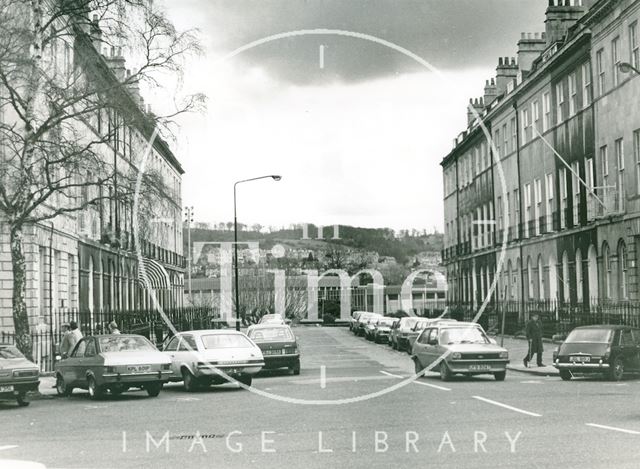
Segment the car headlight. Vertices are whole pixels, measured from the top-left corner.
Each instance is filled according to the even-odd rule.
[[[499,353],[499,358],[504,359],[508,359],[508,351],[503,351]]]
[[[116,368],[113,366],[105,366],[104,368],[104,372],[107,373],[114,373],[116,372]]]
[[[171,364],[163,364],[162,367],[162,371],[169,371],[171,368]]]
[[[459,352],[454,352],[451,354],[451,358],[455,360],[460,359],[461,357],[461,353]]]

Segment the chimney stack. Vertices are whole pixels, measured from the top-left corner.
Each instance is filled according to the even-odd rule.
[[[504,94],[507,90],[507,85],[517,78],[519,68],[516,62],[515,58],[504,57],[500,57],[496,71],[496,82],[497,94],[500,95]]]
[[[470,99],[467,112],[468,122],[468,126],[470,126],[476,118],[476,114],[472,111],[471,107],[473,107],[478,115],[481,115],[484,109],[484,98],[477,98],[475,99]]]
[[[492,103],[498,96],[497,88],[494,77],[490,80],[486,80],[484,91],[484,103],[486,107],[489,107]]]
[[[528,72],[532,70],[533,63],[542,53],[546,48],[546,33],[521,33],[521,38],[518,42],[518,48],[517,57],[520,70],[524,72]]]
[[[546,45],[547,47],[565,38],[568,31],[589,9],[596,0],[549,0],[549,4],[546,13],[545,25],[546,29]]]
[[[94,14],[91,23],[90,32],[90,36],[94,47],[98,52],[102,52],[102,31],[99,25],[98,15]]]
[[[126,74],[125,59],[122,55],[122,48],[120,47],[116,48],[111,46],[110,56],[106,57],[106,61],[118,80],[119,82],[124,82],[126,78]]]

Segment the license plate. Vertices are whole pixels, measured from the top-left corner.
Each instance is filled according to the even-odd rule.
[[[474,365],[470,365],[469,369],[472,371],[484,371],[491,370],[491,365],[485,364],[478,364]]]
[[[267,353],[269,355],[283,355],[285,354],[285,350],[283,349],[277,349],[273,350],[268,350]]]
[[[7,386],[0,386],[0,393],[8,392],[12,392],[14,391],[14,387],[11,385]]]
[[[140,366],[128,366],[127,368],[129,372],[136,373],[142,373],[150,371],[151,369],[150,365],[142,365]]]
[[[572,356],[571,358],[570,356],[570,361],[575,362],[590,362],[590,357],[586,356]]]

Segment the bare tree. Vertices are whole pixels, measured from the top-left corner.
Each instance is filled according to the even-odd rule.
[[[154,145],[167,148],[165,139],[172,137],[172,118],[183,112],[196,109],[202,102],[202,96],[190,96],[163,117],[142,111],[138,91],[141,86],[159,86],[162,74],[179,72],[184,54],[200,51],[193,32],[178,32],[150,0],[0,0],[0,218],[8,224],[13,274],[13,317],[17,345],[27,356],[32,355],[26,301],[26,261],[23,247],[25,227],[47,220],[71,216],[85,210],[102,210],[105,204],[131,207],[136,194],[142,196],[139,208],[140,226],[150,226],[145,221],[165,209],[173,190],[153,167],[141,168],[145,147],[159,133],[163,138]],[[126,71],[117,46],[126,38],[138,52],[137,65]],[[118,11],[123,8],[137,12],[136,18]],[[111,58],[102,57],[101,50],[116,51]]]

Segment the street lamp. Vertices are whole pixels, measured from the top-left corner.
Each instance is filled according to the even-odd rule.
[[[185,206],[185,222],[187,223],[188,241],[188,281],[189,301],[193,306],[192,297],[192,259],[191,236],[191,226],[194,221],[194,207]]]
[[[640,70],[631,64],[627,62],[622,62],[618,64],[618,68],[621,72],[626,74],[629,73],[633,72],[639,75],[640,75]]]
[[[236,185],[247,182],[270,178],[275,181],[279,181],[283,178],[279,175],[265,175],[267,176],[262,176],[238,181],[234,183],[234,264],[235,286],[235,298],[236,320],[236,330],[239,331],[240,329],[239,284],[238,277],[238,247],[237,214],[236,191]]]

